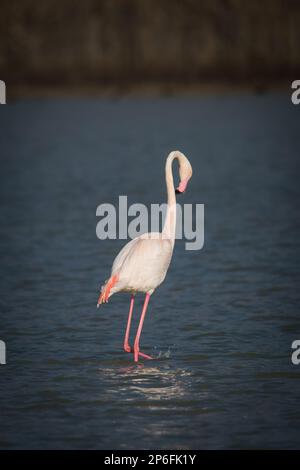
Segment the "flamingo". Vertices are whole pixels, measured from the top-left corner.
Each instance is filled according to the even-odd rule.
[[[134,361],[138,362],[139,357],[146,359],[154,359],[150,356],[140,351],[140,338],[150,297],[158,286],[164,281],[172,256],[175,240],[176,218],[176,200],[172,169],[173,160],[178,159],[180,183],[175,192],[179,194],[184,192],[192,175],[192,167],[186,156],[179,151],[172,151],[166,159],[165,176],[167,191],[167,211],[163,231],[146,233],[135,238],[125,245],[114,260],[109,278],[102,287],[97,306],[107,302],[112,295],[118,292],[123,291],[131,293],[130,304],[124,342],[124,352],[134,353]],[[129,344],[130,329],[136,292],[146,293],[133,348]]]

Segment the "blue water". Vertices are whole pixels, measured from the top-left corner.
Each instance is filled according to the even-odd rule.
[[[291,342],[300,338],[299,202],[300,108],[291,104],[289,94],[274,94],[234,95],[197,98],[52,100],[20,101],[0,108],[1,191],[1,245],[0,338],[7,343],[7,365],[0,365],[0,447],[42,449],[131,449],[300,448],[300,367],[291,363]],[[178,202],[205,204],[205,244],[201,251],[185,251],[184,241],[177,241],[172,262],[165,283],[152,295],[141,341],[141,349],[156,359],[135,365],[131,354],[123,353],[122,346],[129,303],[128,294],[115,295],[108,304],[96,309],[99,287],[108,276],[113,259],[125,242],[121,240],[100,241],[96,236],[96,207],[103,202],[117,204],[119,195],[128,194],[128,203],[160,203],[165,201],[164,166],[166,154],[177,148],[185,152],[192,162],[194,173],[187,192]],[[136,327],[142,303],[140,295],[134,314]]]

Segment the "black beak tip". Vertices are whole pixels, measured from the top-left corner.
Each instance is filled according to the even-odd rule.
[[[183,194],[184,192],[185,191],[181,191],[177,189],[175,191],[176,194]]]

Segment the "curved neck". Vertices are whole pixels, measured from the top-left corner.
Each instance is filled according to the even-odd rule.
[[[177,158],[176,151],[170,153],[167,159],[165,169],[165,175],[167,190],[167,211],[163,231],[163,235],[167,238],[171,240],[173,247],[175,242],[176,224],[176,200],[174,184],[172,170],[172,164],[174,159]]]

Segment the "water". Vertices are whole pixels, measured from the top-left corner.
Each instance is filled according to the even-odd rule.
[[[299,399],[300,367],[291,363],[291,342],[300,338],[299,296],[299,195],[300,109],[292,105],[288,95],[270,94],[256,96],[251,94],[198,98],[23,101],[1,108],[1,292],[0,299],[1,323],[0,338],[7,343],[7,365],[0,366],[1,388],[0,448],[123,449],[300,448],[300,418]],[[103,202],[118,203],[118,195],[127,194],[129,203],[165,202],[164,163],[167,152],[177,148],[185,152],[193,163],[194,175],[187,192],[179,201],[205,204],[205,245],[201,251],[185,251],[183,241],[177,241],[171,266],[165,282],[152,296],[141,340],[142,350],[153,355],[155,360],[134,365],[131,355],[121,351],[129,302],[128,294],[118,294],[97,311],[96,306],[100,286],[107,277],[114,257],[124,244],[123,240],[100,241],[96,237],[96,207]],[[135,308],[135,328],[141,307],[141,296]]]

